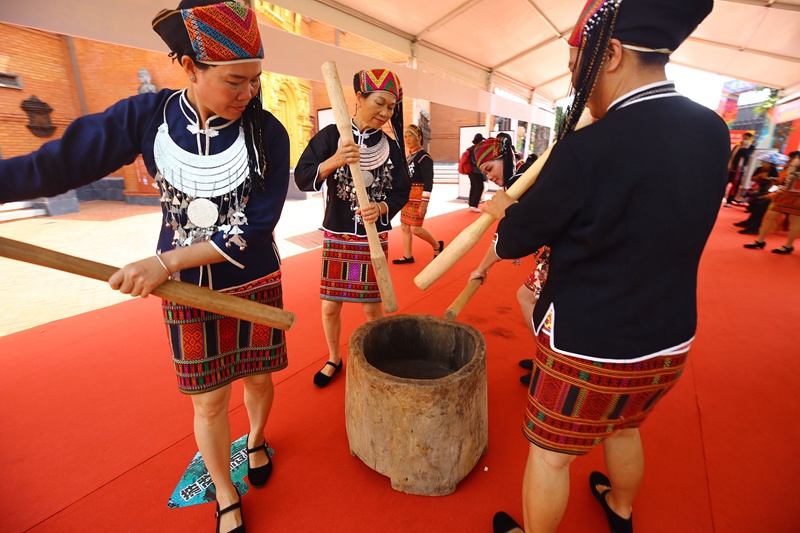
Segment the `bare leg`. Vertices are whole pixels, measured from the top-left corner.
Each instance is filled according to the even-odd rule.
[[[642,480],[644,467],[644,455],[639,430],[635,428],[617,431],[604,441],[603,446],[605,461],[609,479],[612,485],[612,490],[606,497],[606,501],[611,509],[622,518],[627,519],[632,515],[632,503],[639,489]],[[602,492],[605,487],[597,487]]]
[[[544,533],[555,532],[564,514],[568,500],[570,487],[569,478],[569,467],[575,456],[548,451],[531,443],[523,481],[523,504],[525,529],[526,533]]]
[[[329,361],[337,365],[341,362],[340,344],[341,332],[341,316],[342,302],[326,300],[322,300],[322,323],[329,352]],[[334,369],[331,365],[326,364],[321,371],[326,375],[333,376]]]
[[[274,397],[274,388],[271,373],[266,373],[244,377],[242,381],[244,386],[244,401],[247,411],[250,426],[247,447],[254,448],[261,445],[265,442],[264,431],[272,405]],[[269,459],[265,449],[248,456],[251,467],[256,468],[269,464]]]
[[[792,248],[794,240],[800,235],[800,216],[796,215],[789,215],[789,229],[787,239],[785,246],[787,248]]]
[[[403,243],[404,249],[404,257],[409,258],[413,257],[412,252],[412,236],[411,227],[407,224],[403,223],[401,226]]]
[[[764,242],[766,235],[773,231],[779,218],[783,215],[776,211],[768,210],[761,225],[759,229],[759,233],[756,240],[758,242]]]
[[[383,317],[382,302],[371,302],[369,303],[363,303],[362,306],[365,314],[368,321],[373,321]]]
[[[217,501],[221,510],[238,501],[238,496],[230,476],[230,447],[231,443],[228,411],[231,389],[230,384],[216,390],[191,396],[194,409],[194,431],[197,444],[204,461],[215,487]],[[220,531],[230,531],[242,523],[241,510],[224,514],[220,519],[221,523]]]
[[[434,252],[440,251],[438,241],[433,237],[429,231],[422,227],[418,227],[410,227],[410,230],[413,235],[429,243],[432,247]]]
[[[538,299],[536,297],[534,292],[529,289],[523,284],[517,291],[517,298],[522,314],[524,322],[533,336],[536,337],[533,329],[532,318],[533,310]]]

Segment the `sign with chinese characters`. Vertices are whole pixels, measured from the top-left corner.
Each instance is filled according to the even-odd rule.
[[[214,486],[200,453],[197,452],[182,476],[167,504],[172,509],[216,501]],[[248,485],[243,481],[247,473],[247,435],[244,435],[231,444],[231,459],[230,464],[231,478],[240,495],[244,495],[248,490]],[[267,452],[271,458],[274,452],[270,447]]]

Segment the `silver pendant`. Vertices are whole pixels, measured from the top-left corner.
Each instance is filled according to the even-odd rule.
[[[186,211],[188,220],[197,227],[202,228],[207,228],[211,227],[217,222],[218,212],[217,206],[210,200],[203,198],[198,198],[190,202]]]
[[[374,181],[374,177],[372,173],[370,171],[366,171],[362,170],[362,177],[365,188],[367,188],[371,186]]]

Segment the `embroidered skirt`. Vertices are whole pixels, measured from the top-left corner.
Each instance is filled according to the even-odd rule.
[[[165,323],[173,355],[173,361],[181,393],[194,394],[214,390],[244,376],[281,370],[288,365],[284,331],[267,326],[225,316],[163,300],[162,305]],[[281,275],[279,271],[240,287],[221,292],[282,309]]]
[[[563,355],[551,350],[549,335],[543,331],[537,336],[537,349],[529,391],[523,431],[530,442],[545,449],[562,453],[577,455],[585,454],[616,430],[637,427],[644,421],[656,404],[675,384],[682,373],[689,352],[676,355],[657,357],[634,363],[602,363]]]
[[[369,303],[381,301],[376,275],[371,261],[368,241],[366,237],[334,233],[325,231],[323,245],[323,257],[320,293],[322,299],[336,301]],[[384,254],[388,256],[388,233],[384,232],[379,235]]]
[[[535,252],[534,254],[536,266],[524,283],[525,287],[534,293],[537,299],[540,297],[542,289],[547,279],[549,268],[549,247],[544,247]]]
[[[775,197],[770,207],[771,210],[787,214],[796,215],[800,215],[800,191],[785,191]]]
[[[420,208],[422,203],[423,188],[423,184],[412,184],[408,201],[401,211],[401,223],[411,226],[421,227],[423,225],[424,217],[420,212]]]

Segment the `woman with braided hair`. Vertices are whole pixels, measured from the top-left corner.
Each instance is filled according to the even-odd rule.
[[[0,202],[58,194],[101,178],[142,154],[146,168],[160,188],[163,217],[156,255],[124,266],[109,279],[109,284],[123,293],[145,297],[168,279],[176,279],[276,307],[282,307],[280,263],[272,234],[280,216],[287,192],[289,175],[289,140],[286,130],[275,117],[261,108],[261,61],[264,55],[255,12],[236,2],[213,3],[206,0],[183,0],[176,9],[164,9],[156,15],[151,26],[167,44],[186,76],[187,88],[138,95],[116,103],[104,112],[75,119],[59,140],[51,141],[32,154],[0,161]],[[217,506],[217,532],[245,532],[239,492],[230,478],[231,431],[228,413],[232,382],[241,378],[249,421],[248,448],[248,480],[254,488],[265,485],[273,469],[264,434],[274,395],[271,373],[287,367],[284,331],[164,301],[163,312],[180,392],[190,395],[194,410],[194,430],[197,444],[212,480]]]
[[[344,302],[361,303],[368,321],[383,317],[380,294],[371,258],[364,223],[375,223],[384,252],[388,254],[388,232],[391,228],[390,221],[408,201],[410,184],[403,137],[402,89],[399,78],[389,69],[360,70],[354,75],[353,86],[356,97],[356,111],[351,121],[354,142],[341,141],[336,124],[325,127],[310,140],[295,169],[295,180],[300,190],[317,191],[327,182],[326,208],[322,227],[324,231],[323,258],[320,289],[322,322],[330,358],[314,377],[315,386],[324,388],[343,367],[341,353],[341,310]],[[348,164],[359,162],[370,203],[364,207],[359,205]],[[391,122],[394,138],[386,134],[382,129],[387,122]]]

